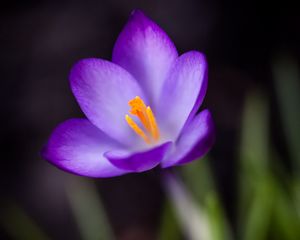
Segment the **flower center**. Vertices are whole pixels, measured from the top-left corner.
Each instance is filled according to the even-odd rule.
[[[145,142],[149,144],[158,141],[160,136],[159,133],[159,129],[155,118],[150,106],[146,106],[143,100],[138,96],[134,97],[136,98],[131,99],[128,103],[131,108],[129,112],[133,115],[138,117],[144,129],[140,128],[131,117],[127,114],[126,114],[125,118],[128,124],[133,130],[136,134],[140,136]]]

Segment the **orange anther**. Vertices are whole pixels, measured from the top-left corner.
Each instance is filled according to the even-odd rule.
[[[147,116],[148,117],[151,128],[151,134],[154,140],[158,140],[159,138],[159,130],[157,125],[156,120],[152,111],[150,107],[148,106],[146,110]]]
[[[151,141],[150,139],[157,141],[159,138],[159,130],[153,113],[150,107],[145,105],[144,101],[138,96],[134,97],[136,98],[131,99],[128,103],[131,108],[129,112],[133,115],[137,116],[142,124],[146,131],[146,134],[127,114],[126,116],[126,120],[129,126],[140,136],[146,141],[144,142],[150,143]]]
[[[149,144],[150,143],[150,139],[148,137],[140,127],[127,115],[126,114],[125,118],[129,126],[134,130],[136,134],[140,136],[145,142]]]

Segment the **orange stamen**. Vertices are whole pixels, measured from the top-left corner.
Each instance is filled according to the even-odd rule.
[[[154,140],[158,140],[159,138],[159,130],[157,125],[156,120],[152,111],[150,107],[148,106],[146,110],[147,116],[149,120],[151,128],[151,134]]]
[[[131,99],[128,103],[131,108],[129,112],[133,115],[137,116],[146,131],[146,134],[127,114],[126,116],[126,120],[129,125],[139,136],[143,138],[145,142],[150,143],[151,141],[152,140],[157,141],[159,138],[159,130],[153,113],[150,107],[145,105],[144,101],[138,96],[134,97],[136,98]]]
[[[143,125],[146,129],[147,131],[151,131],[151,128],[148,120],[146,116],[146,106],[142,99],[138,96],[137,95],[134,99],[130,100],[128,104],[130,105],[132,109],[131,108],[130,112],[132,115],[136,115],[139,119]]]
[[[125,118],[129,126],[134,130],[136,134],[140,136],[146,143],[150,143],[150,139],[148,137],[140,127],[127,115],[126,114]]]

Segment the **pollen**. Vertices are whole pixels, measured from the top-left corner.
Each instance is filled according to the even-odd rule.
[[[142,138],[148,144],[157,142],[158,141],[160,136],[159,131],[159,129],[154,115],[150,107],[151,106],[146,106],[143,100],[138,96],[134,97],[136,98],[131,99],[128,103],[131,108],[129,111],[130,114],[137,117],[139,120],[143,128],[139,127],[139,125],[128,115],[125,116],[125,119],[130,127],[132,128],[134,132]]]

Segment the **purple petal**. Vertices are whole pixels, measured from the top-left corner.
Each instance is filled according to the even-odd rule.
[[[143,88],[153,106],[158,99],[163,82],[170,68],[178,55],[174,44],[164,31],[155,23],[147,17],[140,10],[135,10],[131,16],[123,30],[120,34],[116,42],[114,47],[112,61],[120,65],[132,74],[137,80]]]
[[[193,117],[201,104],[205,95],[207,87],[207,64],[204,55],[196,51],[190,51],[180,56],[176,61],[164,85],[160,100],[160,104],[158,107],[157,116],[162,127],[170,139],[177,139],[182,129],[187,122],[189,118]]]
[[[210,149],[214,143],[215,139],[215,129],[211,114],[210,114],[209,110],[203,110],[184,128],[182,134],[177,142],[173,152],[169,156],[163,160],[162,165],[163,168],[169,167],[173,165],[177,165],[187,163],[201,157],[207,153]]]
[[[120,175],[127,173],[128,171],[121,170],[111,164],[103,155],[104,152],[116,148],[120,148],[120,145],[108,137],[93,125],[87,119],[70,119],[59,125],[53,132],[47,144],[42,151],[42,156],[56,166],[66,171],[79,175],[91,177],[108,177]]]
[[[171,145],[171,142],[167,142],[159,146],[143,152],[133,153],[126,151],[121,150],[111,151],[104,154],[112,164],[121,169],[138,172],[142,172],[153,168],[159,164],[165,155],[165,154]]]
[[[70,75],[71,88],[81,108],[91,122],[108,135],[120,142],[130,142],[131,144],[133,138],[137,138],[125,121],[125,116],[129,111],[128,101],[138,95],[146,101],[145,97],[137,82],[135,80],[128,72],[119,66],[106,60],[96,59],[85,59],[76,64],[73,68]]]

